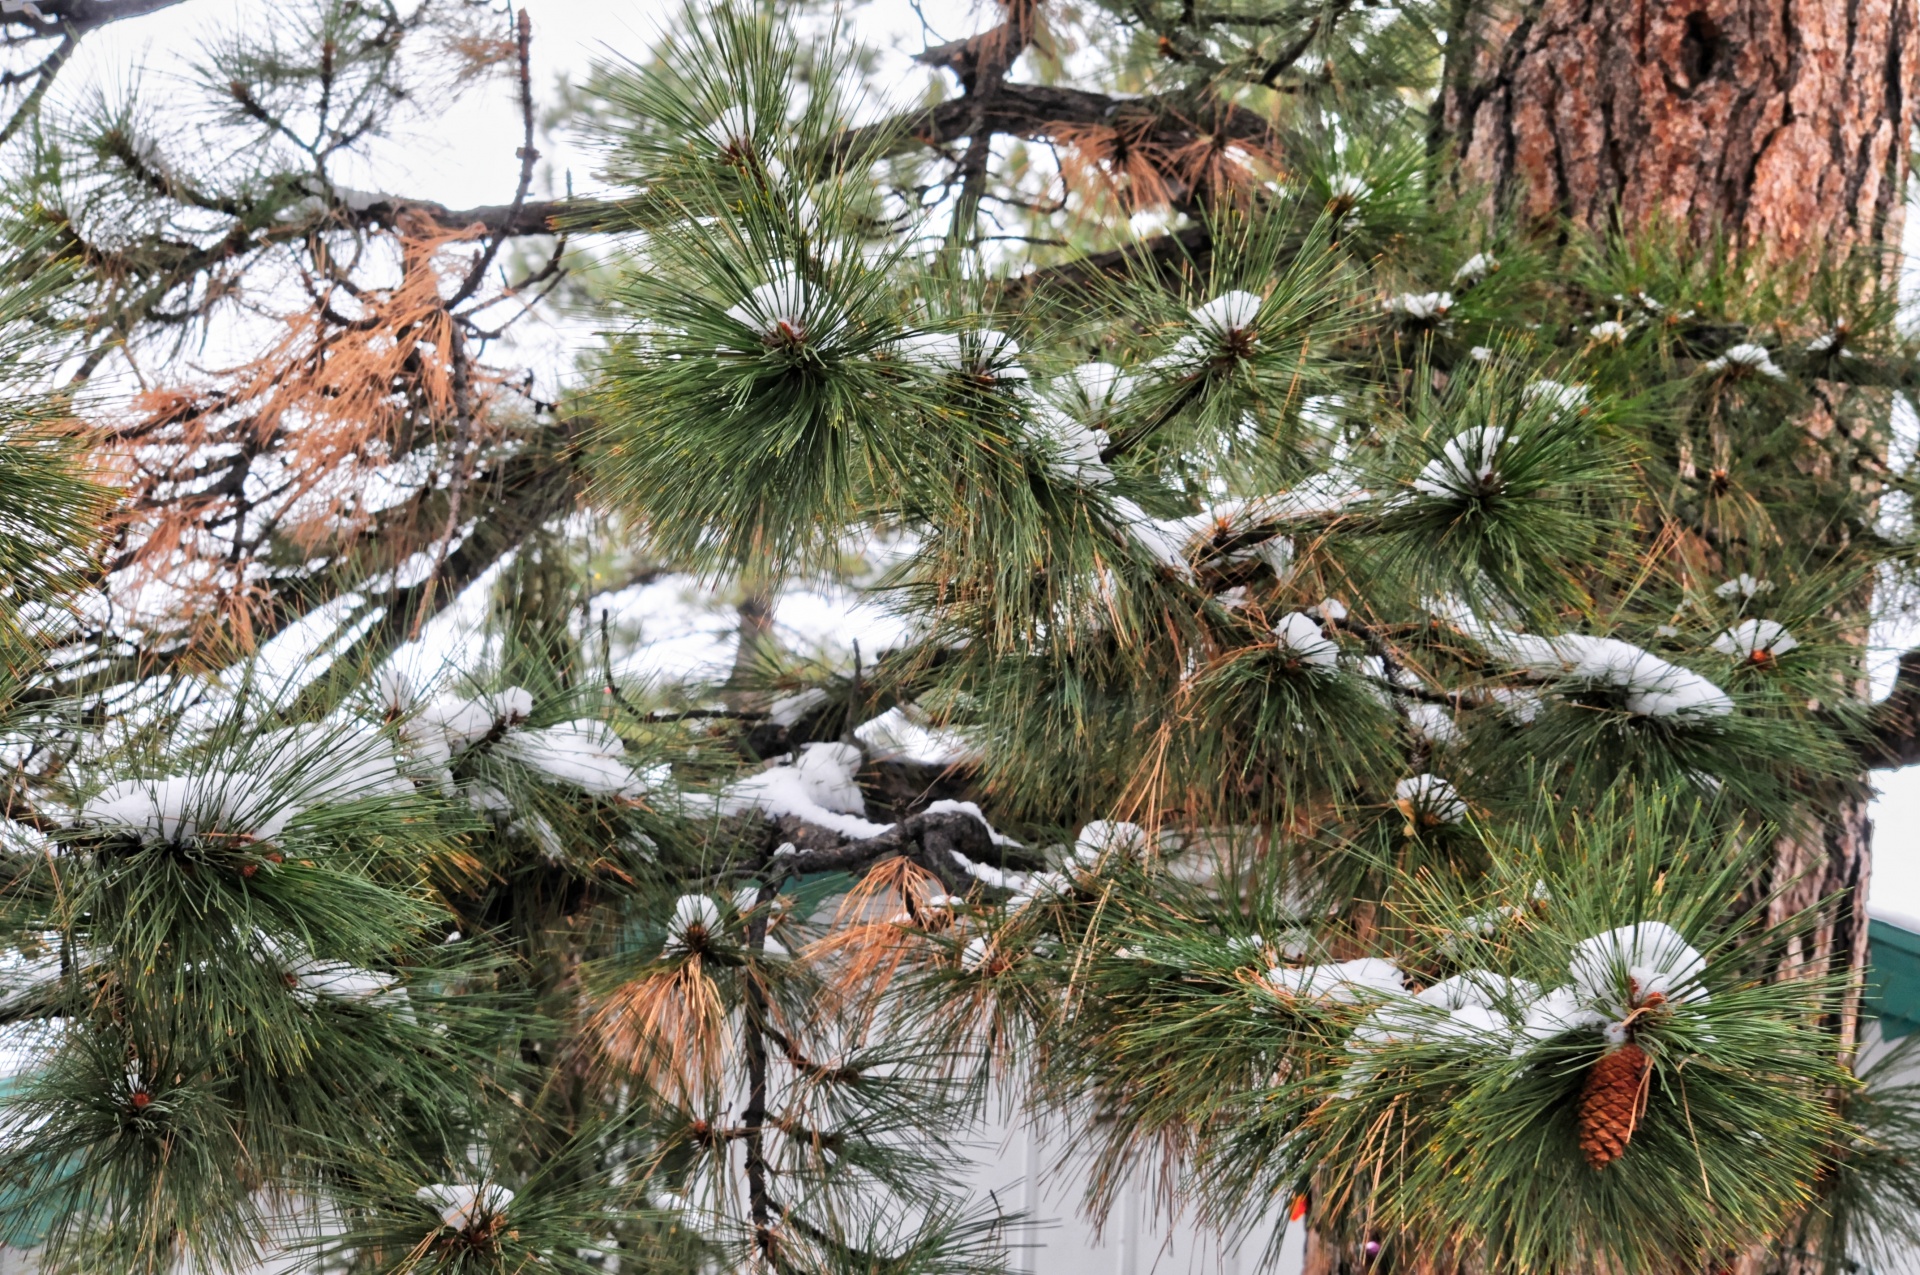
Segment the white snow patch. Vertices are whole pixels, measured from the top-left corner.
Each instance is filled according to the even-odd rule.
[[[1782,655],[1796,648],[1800,643],[1778,621],[1750,618],[1740,622],[1714,639],[1712,645],[1713,649],[1726,655],[1752,661],[1762,661]]]
[[[420,1188],[414,1195],[437,1211],[444,1227],[464,1233],[475,1225],[504,1213],[514,1198],[514,1191],[501,1185],[455,1184],[433,1184]]]
[[[1279,649],[1294,659],[1311,666],[1328,669],[1337,667],[1339,647],[1324,635],[1315,620],[1302,612],[1292,612],[1282,617],[1272,631]]]
[[[570,783],[597,795],[637,799],[650,787],[626,760],[623,741],[609,725],[597,720],[579,720],[536,729],[510,731],[498,744],[496,754],[514,760],[554,780]]]
[[[1360,958],[1344,962],[1296,967],[1275,966],[1267,972],[1267,981],[1279,992],[1292,998],[1347,1003],[1384,999],[1405,994],[1403,975],[1393,962],[1380,958]]]

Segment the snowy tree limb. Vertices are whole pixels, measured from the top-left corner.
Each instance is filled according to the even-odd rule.
[[[9,39],[34,38],[55,38],[70,34],[80,36],[117,21],[148,15],[178,5],[182,0],[37,0],[33,5],[8,6],[0,15],[0,28]]]
[[[998,856],[986,825],[970,814],[952,811],[910,815],[879,836],[857,840],[789,817],[775,821],[777,839],[796,848],[787,854],[768,853],[767,866],[784,878],[831,871],[859,871],[889,857],[903,854],[941,878],[951,892],[964,893],[971,880],[957,870],[951,851],[957,851],[971,859],[990,860]]]
[[[1920,763],[1920,648],[1902,653],[1894,686],[1887,698],[1873,707],[1868,730],[1859,748],[1861,762],[1873,769],[1897,769]]]

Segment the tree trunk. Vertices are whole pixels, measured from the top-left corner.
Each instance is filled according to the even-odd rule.
[[[1459,181],[1486,202],[1536,222],[1563,219],[1597,233],[1672,218],[1701,243],[1722,229],[1736,246],[1759,245],[1768,260],[1813,250],[1899,244],[1913,106],[1907,86],[1917,64],[1915,0],[1537,0],[1528,4],[1494,8],[1471,20],[1450,54],[1437,123],[1460,157]]]
[[[1839,257],[1861,250],[1885,252],[1884,279],[1897,270],[1914,111],[1909,86],[1919,59],[1915,0],[1538,0],[1469,15],[1451,46],[1435,118],[1436,138],[1457,156],[1457,190],[1489,216],[1504,210],[1535,227],[1558,226],[1599,234],[1673,225],[1702,248],[1721,237],[1731,249],[1751,251],[1757,264]],[[1849,970],[1857,988],[1835,1026],[1845,1050],[1855,1043],[1858,981],[1866,956],[1865,895],[1871,863],[1865,773],[1859,784],[1810,796],[1805,829],[1779,839],[1767,887],[1786,891],[1771,909],[1777,920],[1831,895],[1842,896],[1833,916],[1787,956],[1787,976]],[[1818,407],[1806,422],[1811,463],[1818,466],[1836,418]],[[1743,1255],[1740,1269],[1802,1267],[1804,1257],[1787,1251]],[[1871,598],[1864,598],[1858,615],[1838,617],[1864,648]]]

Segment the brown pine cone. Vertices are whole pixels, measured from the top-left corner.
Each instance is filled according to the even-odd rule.
[[[1589,1164],[1598,1170],[1624,1153],[1644,1108],[1645,1084],[1650,1061],[1638,1045],[1628,1041],[1601,1057],[1591,1069],[1581,1094],[1579,1112],[1579,1145]]]

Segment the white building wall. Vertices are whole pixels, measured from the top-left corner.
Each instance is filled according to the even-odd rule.
[[[1017,1229],[1012,1267],[1026,1275],[1256,1275],[1271,1238],[1271,1225],[1242,1236],[1217,1237],[1184,1219],[1170,1220],[1137,1180],[1124,1187],[1101,1233],[1084,1216],[1081,1208],[1089,1173],[1072,1155],[1071,1136],[1056,1126],[1038,1134],[1031,1122],[1015,1119],[989,1122],[981,1131],[970,1180],[981,1195],[990,1191],[1006,1212],[1018,1212],[1031,1219]],[[1274,1275],[1299,1275],[1303,1265],[1304,1228],[1296,1224],[1284,1237]]]

